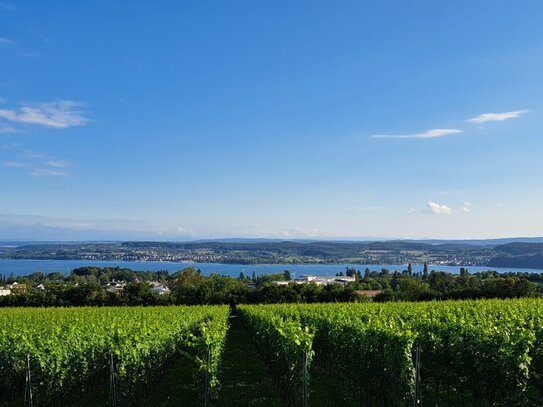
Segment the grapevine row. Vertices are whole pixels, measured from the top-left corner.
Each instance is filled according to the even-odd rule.
[[[284,304],[257,306],[238,306],[239,310],[263,354],[292,395],[300,388],[295,378],[300,376],[300,366],[295,363],[300,357],[302,348],[314,351],[314,369],[319,369],[340,382],[344,393],[360,404],[376,406],[404,406],[422,400],[424,405],[508,406],[540,404],[540,398],[543,394],[543,300],[502,300],[414,303],[364,304]],[[415,377],[415,349],[420,349],[420,378]],[[302,342],[298,338],[298,332],[307,333]],[[421,394],[414,394],[416,380]]]
[[[117,399],[129,403],[152,378],[157,376],[164,365],[182,353],[194,360],[199,371],[209,370],[209,393],[216,393],[219,385],[218,376],[219,363],[224,344],[227,329],[228,307],[203,306],[195,307],[173,307],[98,308],[0,309],[0,400],[15,399],[23,394],[26,369],[26,358],[29,354],[32,373],[32,385],[36,404],[51,404],[50,400],[63,400],[76,390],[82,391],[103,378],[113,362]],[[195,371],[195,377],[203,376]]]

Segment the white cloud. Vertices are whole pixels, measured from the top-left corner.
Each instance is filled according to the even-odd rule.
[[[90,121],[83,116],[81,112],[75,109],[81,105],[73,101],[66,100],[66,101],[51,102],[47,103],[26,104],[17,109],[0,109],[0,119],[2,119],[16,123],[38,125],[55,128],[67,128],[75,126],[81,126],[86,124]]]
[[[432,201],[427,202],[427,206],[429,213],[436,214],[445,214],[447,215],[452,213],[452,209],[449,207],[443,204],[439,204]]]
[[[318,230],[313,228],[301,228],[298,227],[290,229],[286,229],[279,231],[279,235],[283,237],[289,238],[308,237],[316,237],[318,234]]]
[[[476,124],[482,124],[487,122],[498,121],[502,121],[513,118],[517,118],[524,114],[528,112],[528,110],[517,110],[519,111],[514,111],[499,113],[485,113],[475,117],[467,120],[468,122]]]
[[[414,208],[410,208],[407,212],[410,214],[418,213],[416,212],[418,211]]]
[[[464,132],[458,129],[432,129],[425,132],[412,134],[394,135],[380,134],[371,136],[374,138],[389,138],[410,139],[426,139],[437,138],[457,134]]]
[[[61,177],[69,175],[65,172],[66,171],[51,169],[41,169],[37,168],[39,169],[35,169],[29,174],[33,176],[44,177],[50,177],[48,176]]]
[[[197,236],[197,235],[193,228],[181,226],[177,226],[175,229],[175,232],[185,235],[193,236]]]
[[[461,210],[463,213],[467,213],[471,212],[474,207],[474,205],[472,203],[468,202],[464,202],[463,207],[462,205]]]

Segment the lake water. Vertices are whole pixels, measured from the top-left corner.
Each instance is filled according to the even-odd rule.
[[[276,273],[288,270],[298,276],[305,274],[321,276],[334,275],[339,272],[345,271],[346,267],[352,267],[363,272],[367,266],[371,271],[386,268],[392,271],[396,270],[401,271],[408,267],[404,265],[371,265],[349,264],[313,265],[271,264],[250,265],[182,262],[184,263],[160,262],[101,261],[81,260],[8,260],[0,260],[0,274],[8,275],[12,273],[16,276],[26,275],[36,272],[50,273],[57,272],[68,274],[75,268],[86,266],[129,268],[136,271],[151,271],[166,270],[171,273],[192,266],[200,269],[205,276],[214,273],[236,277],[242,272],[249,277],[254,270],[257,275],[264,274]],[[485,271],[491,269],[500,272],[528,272],[541,273],[543,270],[533,269],[522,269],[479,267],[467,266],[470,272]],[[455,273],[459,273],[460,266],[429,265],[430,270],[437,270]],[[413,264],[413,271],[422,271],[423,264]]]

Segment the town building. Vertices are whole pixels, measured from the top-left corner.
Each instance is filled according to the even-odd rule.
[[[319,285],[325,285],[338,284],[344,286],[351,282],[355,282],[357,278],[349,276],[326,276],[302,275],[300,278],[288,281],[275,281],[276,284],[281,285],[286,285],[292,282],[298,284],[304,284],[313,283]]]

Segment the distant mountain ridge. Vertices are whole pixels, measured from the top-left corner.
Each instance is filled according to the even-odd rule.
[[[494,245],[501,245],[511,243],[543,243],[543,237],[521,237],[501,238],[479,239],[384,239],[373,238],[349,239],[335,239],[323,238],[305,239],[251,238],[243,238],[215,238],[177,241],[173,240],[166,240],[162,241],[158,240],[96,240],[52,240],[42,241],[11,240],[0,241],[0,247],[12,246],[19,247],[21,246],[55,244],[61,245],[76,244],[103,244],[128,242],[145,243],[284,243],[346,243],[348,244],[357,243],[368,244],[366,243],[389,242],[422,243],[435,245],[446,244],[477,245],[487,246]]]
[[[362,243],[385,242],[401,242],[414,243],[437,244],[448,244],[487,245],[498,245],[517,242],[534,243],[543,243],[543,237],[513,237],[509,238],[473,239],[324,239],[287,239],[265,238],[228,238],[206,239],[200,239],[186,242],[189,243],[207,243],[211,242],[226,243],[277,243],[286,242],[309,243],[319,242],[336,243]]]

